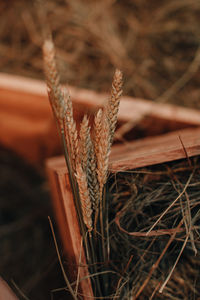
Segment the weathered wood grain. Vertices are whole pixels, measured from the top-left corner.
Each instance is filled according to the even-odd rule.
[[[35,164],[41,163],[46,158],[61,153],[60,141],[57,132],[54,119],[48,101],[45,82],[38,80],[32,79],[0,73],[0,144],[18,153],[31,162]],[[119,124],[121,125],[126,122],[142,128],[146,135],[157,135],[161,133],[192,126],[200,126],[200,112],[195,110],[178,107],[171,105],[166,105],[157,104],[151,101],[123,96],[121,101],[119,113]],[[78,123],[85,112],[91,116],[105,101],[108,95],[95,93],[96,92],[69,86],[70,93],[72,98],[75,110],[75,117]]]

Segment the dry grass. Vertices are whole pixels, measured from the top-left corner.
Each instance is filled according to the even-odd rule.
[[[125,78],[124,94],[150,99],[158,99],[162,100],[164,95],[165,101],[171,102],[192,107],[199,107],[200,86],[199,73],[199,35],[200,31],[199,20],[200,5],[198,0],[186,1],[173,0],[155,1],[128,1],[109,1],[105,0],[99,1],[82,1],[78,0],[70,1],[59,1],[51,0],[47,1],[48,19],[52,29],[59,60],[59,68],[61,72],[61,80],[70,84],[107,92],[110,88],[110,79],[113,73],[113,69],[117,67],[123,70]],[[23,0],[11,1],[3,1],[0,6],[0,70],[7,72],[16,73],[38,78],[43,78],[42,69],[42,58],[40,48],[42,43],[41,32],[36,11],[33,2]],[[15,25],[15,30],[13,33],[13,24],[7,20],[12,20]]]
[[[118,285],[120,299],[196,299],[200,296],[199,255],[200,244],[199,235],[199,214],[200,204],[199,181],[200,172],[199,167],[199,158],[193,158],[190,166],[186,160],[154,166],[118,174],[111,177],[109,182],[110,186],[109,204],[110,214],[110,223],[111,269],[122,275]]]

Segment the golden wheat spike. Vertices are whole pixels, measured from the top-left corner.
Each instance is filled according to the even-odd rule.
[[[94,144],[94,149],[96,157],[97,157],[99,145],[99,142],[101,138],[102,122],[102,116],[103,112],[100,108],[95,116],[94,121],[94,134],[93,138]]]
[[[103,114],[102,113],[101,120],[101,137],[98,142],[98,147],[96,151],[97,163],[97,172],[99,185],[100,195],[100,199],[102,198],[102,194],[104,185],[106,183],[108,171],[108,162],[110,151],[110,134],[109,125],[107,117]]]
[[[115,129],[116,129],[117,117],[119,108],[120,100],[122,93],[122,83],[123,85],[122,77],[122,73],[119,69],[115,69],[117,70],[115,71],[112,83],[111,95],[109,99],[105,108],[105,112],[107,116],[109,122],[110,132],[110,146],[111,146],[113,141]]]
[[[76,124],[73,117],[73,111],[72,102],[69,94],[67,89],[65,87],[63,91],[64,96],[65,104],[64,102],[65,108],[64,126],[65,132],[65,137],[67,141],[67,144],[69,148],[69,153],[73,170],[75,172],[77,160],[78,158],[78,135],[77,131]]]
[[[91,202],[87,184],[87,178],[86,174],[83,170],[81,163],[78,163],[76,167],[76,177],[79,189],[79,193],[81,202],[82,213],[84,222],[90,232],[93,228],[92,223],[92,213]]]
[[[87,171],[88,185],[90,196],[91,198],[94,211],[95,211],[98,209],[100,201],[100,196],[99,185],[97,175],[97,165],[96,156],[94,150],[94,146],[92,142],[90,135],[88,139],[89,144],[89,148],[88,165]]]
[[[61,125],[62,125],[65,114],[65,102],[62,90],[60,86],[60,81],[57,69],[55,55],[55,50],[53,42],[51,39],[48,39],[44,41],[43,48],[44,68],[46,79],[47,87],[49,98],[51,104],[56,117]]]
[[[79,144],[80,152],[80,159],[83,170],[86,171],[88,166],[89,147],[89,144],[88,137],[90,133],[89,121],[87,116],[85,114],[84,116],[80,126],[80,130],[79,134],[80,138]]]
[[[85,172],[86,172],[87,178],[88,187],[90,196],[94,210],[98,207],[100,199],[99,196],[99,187],[97,178],[96,165],[96,159],[94,151],[94,147],[91,139],[90,132],[89,121],[86,115],[84,117],[81,124],[80,131],[80,140],[79,144],[80,148],[79,155],[82,167]]]

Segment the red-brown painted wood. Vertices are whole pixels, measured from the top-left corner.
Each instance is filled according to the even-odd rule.
[[[141,167],[152,165],[185,158],[193,156],[200,155],[200,127],[198,128],[186,129],[158,136],[131,142],[127,144],[113,146],[110,159],[110,171],[115,173],[122,171],[126,171]],[[67,254],[74,261],[78,264],[79,251],[80,251],[81,238],[71,191],[67,175],[67,170],[64,157],[60,156],[61,157],[52,158],[47,161],[47,171],[51,188],[55,210],[57,214],[62,240]],[[90,295],[89,289],[92,287],[86,284],[82,289]],[[83,271],[87,274],[87,270]],[[88,299],[87,297],[83,299]]]
[[[84,250],[83,251],[82,241],[77,216],[69,181],[68,175],[65,166],[57,170],[57,160],[49,159],[47,162],[47,172],[52,193],[54,209],[55,211],[62,239],[65,252],[65,256],[67,260],[67,273],[71,282],[76,281],[77,279],[77,275],[79,272],[79,293],[83,294],[85,299],[93,299],[93,294],[90,279],[85,277],[89,276]]]
[[[43,81],[0,73],[0,144],[8,148],[13,150],[31,162],[36,163],[40,163],[46,158],[61,153],[61,149],[60,142],[54,120],[47,97],[46,86]],[[157,135],[165,132],[192,126],[200,126],[200,112],[195,110],[178,107],[171,105],[156,104],[154,102],[141,99],[137,99],[124,96],[122,99],[119,112],[119,123],[123,125],[126,121],[134,126],[140,127],[139,135],[142,127],[144,135]],[[93,91],[71,87],[69,87],[75,109],[75,117],[79,123],[84,113],[91,115],[97,110],[97,107],[101,106],[109,95],[103,94],[99,94]]]

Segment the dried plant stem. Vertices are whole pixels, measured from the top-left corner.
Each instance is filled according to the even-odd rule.
[[[105,246],[105,212],[106,212],[105,205],[106,200],[105,193],[103,193],[105,183],[106,183],[108,172],[108,160],[110,151],[109,142],[110,141],[109,136],[110,138],[109,126],[107,118],[103,115],[102,114],[101,127],[101,138],[99,141],[99,145],[97,153],[97,173],[99,185],[100,197],[100,209],[99,207],[100,215],[100,227],[102,243],[102,247],[104,260],[105,262],[107,258]]]
[[[187,202],[185,203],[187,204],[186,209],[186,214],[185,223],[186,231],[189,232],[190,236],[190,239],[191,245],[195,255],[197,254],[197,249],[194,242],[194,235],[192,229],[192,221],[191,214],[190,201],[189,196],[186,190],[185,191],[185,197]],[[173,175],[180,186],[180,187],[184,188],[182,184],[178,179],[174,173]],[[174,183],[174,187],[177,192],[179,193],[181,192],[177,189],[175,184]],[[192,174],[193,173],[194,174],[196,169],[194,166]],[[182,201],[181,203],[182,210],[183,212]],[[188,164],[191,165],[191,163]],[[183,215],[184,217],[184,212]]]
[[[188,241],[190,233],[188,231],[188,233],[185,239],[179,254],[172,268],[165,281],[162,285],[160,289],[159,290],[160,293],[162,293],[164,289],[171,277],[174,271],[179,260],[186,245]]]
[[[157,220],[148,231],[146,234],[148,236],[153,229],[159,222],[163,217],[171,208],[182,196],[186,191],[186,190],[189,185],[194,174],[195,173],[191,173],[187,182],[184,187],[182,191],[178,196],[168,207],[160,216]]]
[[[153,273],[160,263],[160,262],[165,254],[170,245],[173,241],[182,224],[183,224],[183,218],[179,223],[177,227],[175,228],[177,229],[170,238],[162,252],[157,260],[155,264],[153,264],[149,273],[147,277],[139,289],[135,296],[132,297],[131,300],[136,300],[141,294],[144,289],[148,283]]]
[[[56,249],[57,254],[61,268],[65,281],[70,292],[74,300],[78,300],[78,298],[74,292],[68,279],[64,269],[60,254],[58,247],[57,241],[55,235],[53,225],[51,220],[50,217],[48,217],[50,225],[51,231],[53,236],[54,242]]]
[[[112,85],[111,96],[104,110],[99,110],[95,118],[94,125],[94,136],[91,140],[89,121],[85,115],[80,126],[79,139],[73,115],[72,101],[66,88],[62,89],[60,85],[60,81],[56,66],[55,53],[54,45],[50,37],[44,43],[43,47],[45,71],[49,97],[50,102],[60,130],[64,149],[65,158],[69,174],[69,178],[81,232],[86,252],[87,263],[91,274],[98,273],[96,264],[99,260],[105,263],[108,259],[109,246],[108,239],[108,218],[106,200],[105,185],[108,175],[108,159],[116,125],[120,98],[122,91],[122,75],[120,71],[116,69]],[[99,297],[103,296],[102,289],[107,292],[108,284],[108,277],[102,278],[103,287],[101,287],[99,278],[94,279],[95,287],[94,294]],[[100,230],[100,238],[97,237],[97,225]],[[76,293],[70,290],[73,296],[77,297],[77,286]],[[96,254],[94,246],[98,249],[98,254]],[[106,264],[101,268],[106,271]],[[106,243],[108,248],[106,249]]]
[[[49,97],[50,102],[57,121],[59,123],[64,150],[64,153],[69,175],[70,184],[71,186],[80,225],[82,234],[85,235],[85,229],[82,222],[82,219],[78,196],[78,191],[76,182],[74,176],[74,171],[72,162],[75,155],[76,149],[78,149],[77,144],[77,136],[76,132],[75,123],[73,119],[72,104],[68,93],[66,89],[62,91],[60,84],[59,76],[57,70],[55,58],[55,53],[54,44],[50,38],[45,41],[43,46],[44,66]],[[71,129],[74,135],[68,134],[69,138],[66,140],[66,132],[69,132],[69,129]],[[64,121],[66,117],[66,123]],[[67,115],[67,117],[64,116]]]
[[[84,223],[85,220],[83,218],[82,209],[80,205],[80,201],[78,187],[72,172],[72,170],[70,166],[69,159],[66,142],[65,137],[64,130],[62,130],[61,133],[62,135],[62,139],[64,147],[65,157],[67,166],[69,165],[68,169],[69,171],[69,178],[71,187],[76,209],[80,227],[81,234],[83,238],[85,249],[87,256],[87,260],[89,264],[90,266],[91,264],[91,270],[94,270],[95,274],[97,271],[96,266],[94,263],[97,261],[93,245],[93,240],[92,242],[91,234],[89,234],[89,240],[87,237],[87,232],[85,228]],[[100,285],[98,277],[95,281],[99,295],[102,295]],[[86,222],[88,222],[87,219]]]

